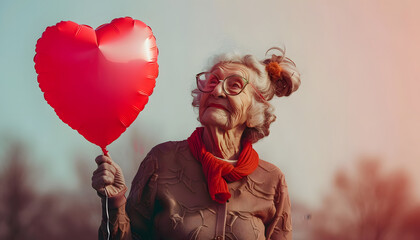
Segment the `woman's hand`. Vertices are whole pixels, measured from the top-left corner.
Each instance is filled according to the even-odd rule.
[[[126,189],[125,181],[123,176],[122,171],[118,164],[112,161],[112,160],[109,156],[99,155],[95,160],[98,166],[98,168],[93,172],[92,181],[92,186],[101,196],[106,196],[105,191],[105,187],[107,192],[108,197],[112,197],[115,196]]]

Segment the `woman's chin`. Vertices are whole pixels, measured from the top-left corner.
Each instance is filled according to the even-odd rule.
[[[228,119],[226,115],[220,114],[215,114],[215,112],[207,112],[207,111],[200,117],[200,121],[203,126],[208,126],[217,127],[223,129],[227,129],[228,123]]]

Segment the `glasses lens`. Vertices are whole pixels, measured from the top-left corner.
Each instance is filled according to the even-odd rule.
[[[197,76],[197,87],[198,87],[200,91],[206,92],[210,92],[218,85],[219,81],[219,80],[216,75],[213,74],[209,72],[205,72],[198,75]]]
[[[236,75],[231,75],[233,76],[229,76],[224,82],[224,88],[228,95],[235,95],[240,93],[246,84],[244,79],[240,76]]]

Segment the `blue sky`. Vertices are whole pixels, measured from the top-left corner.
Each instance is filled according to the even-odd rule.
[[[47,170],[42,184],[45,188],[71,186],[74,178],[74,168],[69,162],[76,156],[91,159],[90,166],[94,170],[94,159],[101,151],[58,119],[51,107],[46,103],[37,84],[33,60],[36,42],[46,27],[63,20],[69,20],[95,28],[118,17],[129,16],[143,21],[153,29],[159,50],[160,73],[154,93],[145,109],[131,127],[109,147],[112,158],[122,165],[132,136],[138,134],[156,144],[164,141],[185,139],[199,125],[191,105],[190,93],[194,86],[194,75],[207,67],[211,57],[217,54],[234,51],[253,54],[262,59],[266,50],[273,46],[285,46],[289,57],[295,61],[302,74],[302,86],[292,97],[273,100],[278,118],[272,127],[270,136],[255,145],[260,156],[280,167],[286,175],[292,197],[309,204],[318,204],[329,185],[335,169],[349,166],[360,156],[380,157],[388,168],[404,167],[417,182],[420,157],[420,93],[418,58],[420,54],[419,4],[414,1],[364,1],[360,0],[282,1],[184,1],[42,1],[4,0],[0,3],[0,111],[0,156],[4,156],[6,149],[14,139],[23,141],[28,148],[32,165]]]

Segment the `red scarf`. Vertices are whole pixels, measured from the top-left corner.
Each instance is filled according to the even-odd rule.
[[[213,200],[219,203],[225,203],[231,196],[226,181],[233,182],[241,179],[250,174],[258,167],[259,157],[256,151],[252,148],[252,144],[249,142],[244,142],[242,151],[235,167],[231,164],[217,158],[211,153],[206,150],[202,140],[202,135],[205,128],[201,127],[196,129],[188,139],[189,148],[196,159],[201,162],[204,174],[207,180],[210,195]]]

